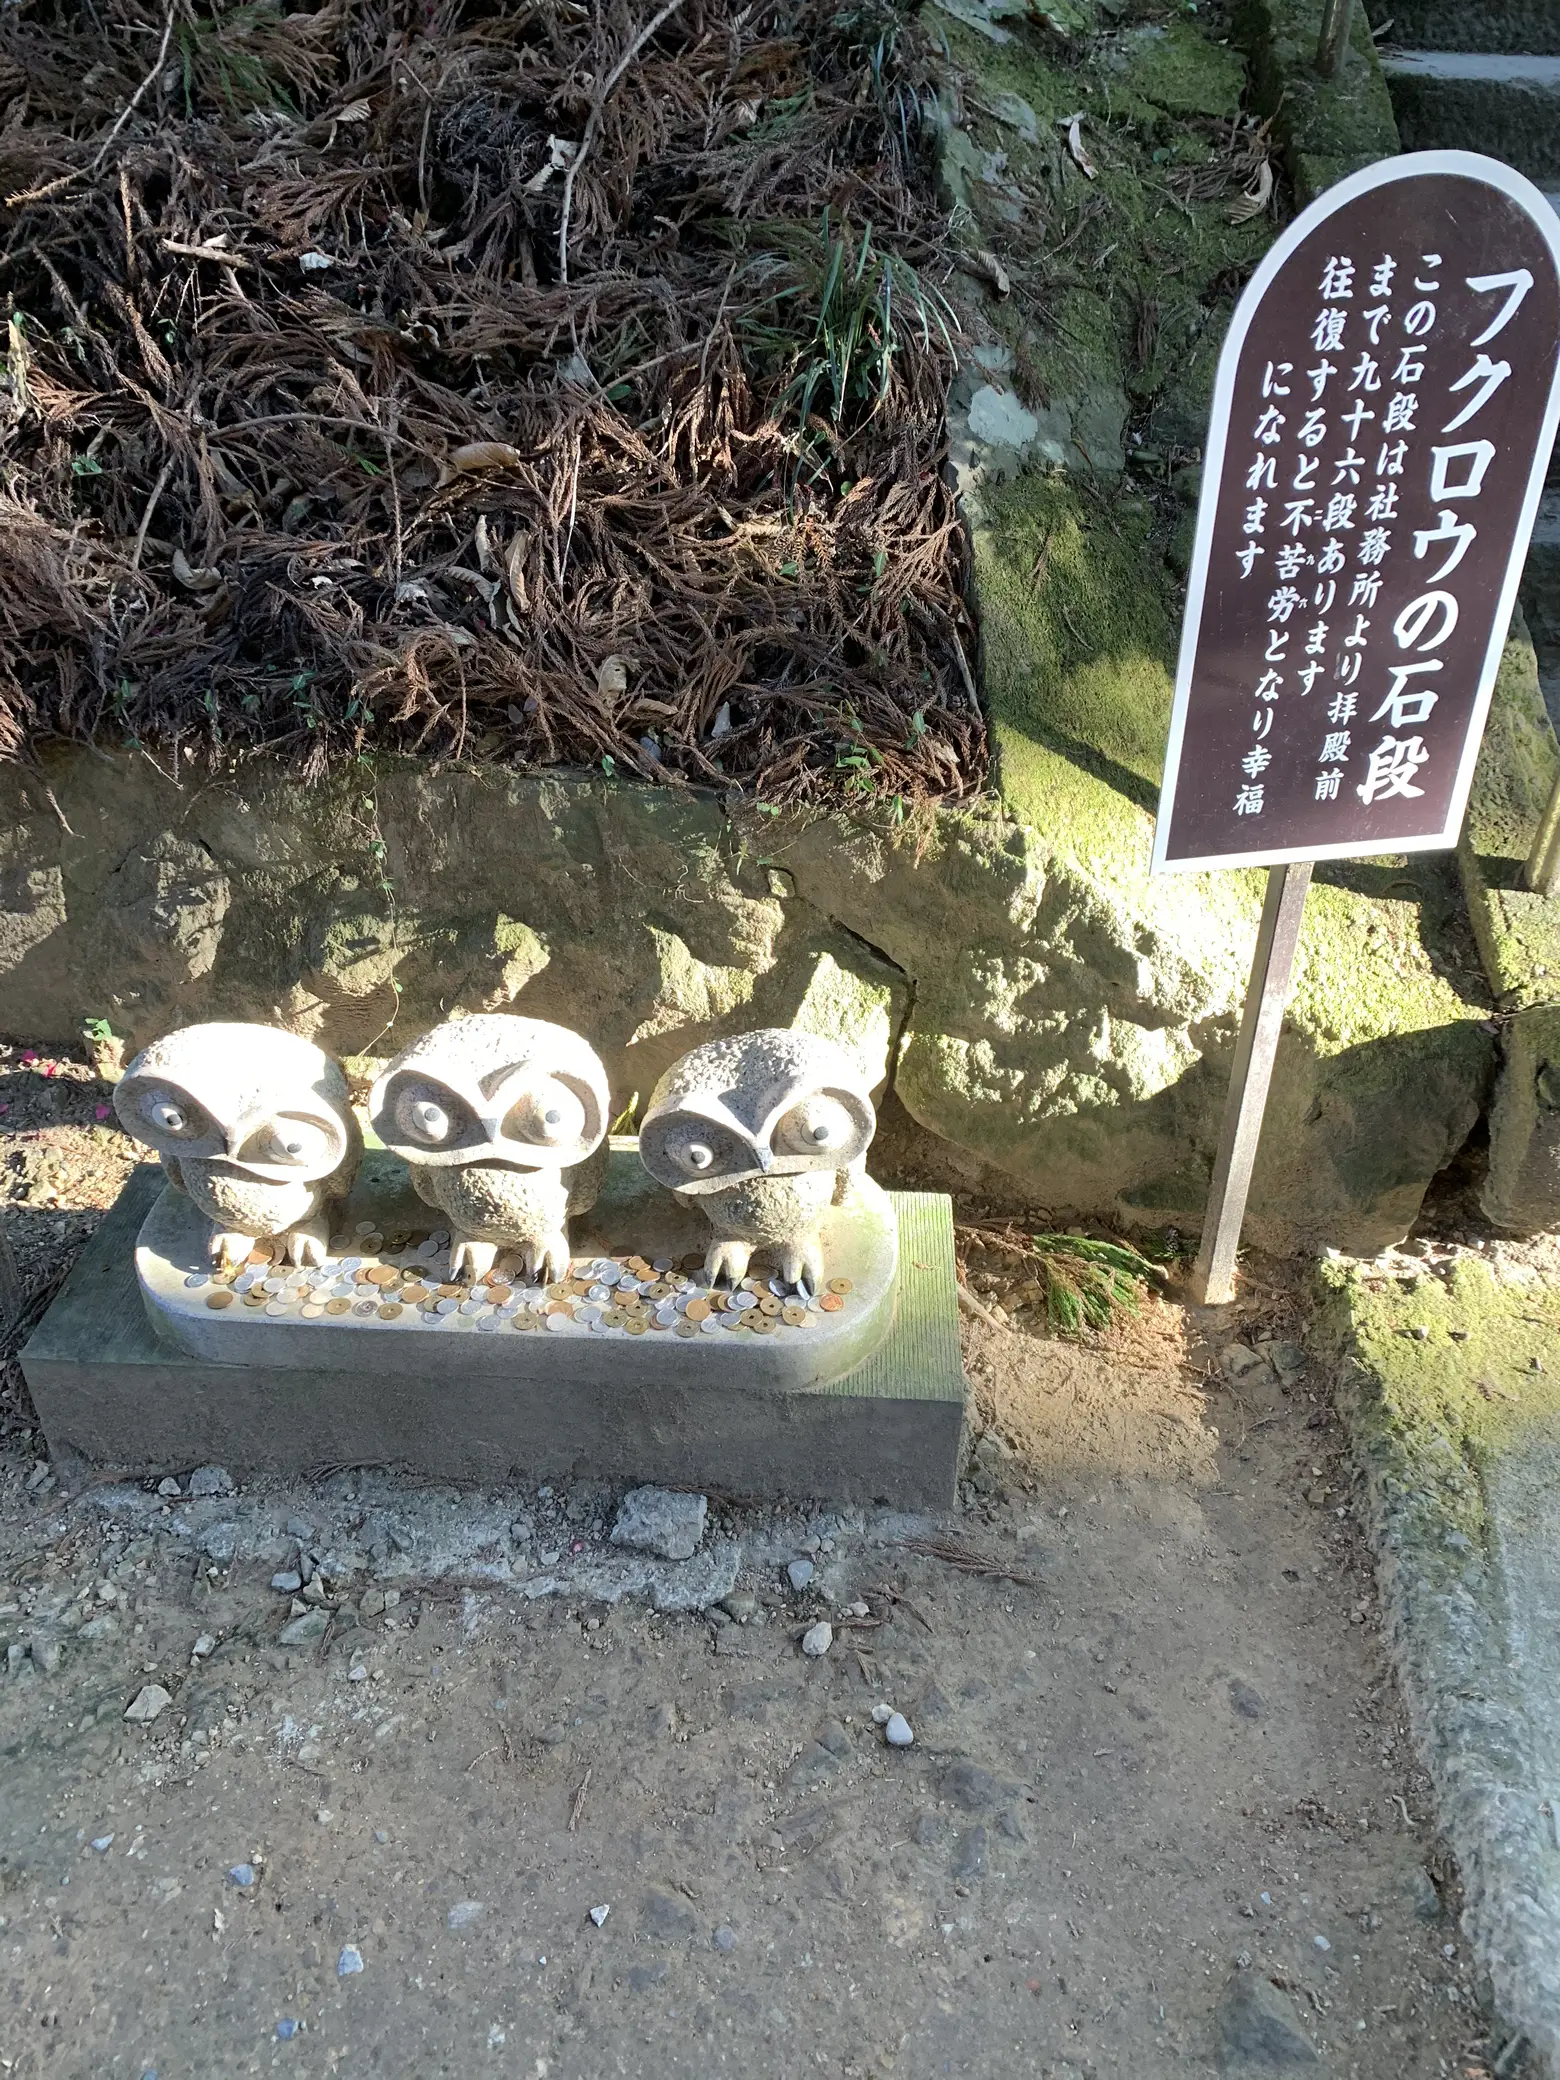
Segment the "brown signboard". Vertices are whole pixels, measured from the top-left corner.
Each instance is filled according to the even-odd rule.
[[[1428,152],[1382,162],[1330,189],[1286,230],[1243,295],[1219,364],[1153,862],[1159,871],[1451,848],[1458,837],[1490,695],[1560,415],[1560,219],[1537,189],[1506,166],[1472,153]]]

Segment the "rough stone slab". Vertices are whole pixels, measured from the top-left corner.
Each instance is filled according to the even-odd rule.
[[[158,1341],[141,1308],[130,1257],[134,1238],[161,1183],[159,1171],[144,1165],[125,1188],[22,1354],[22,1366],[53,1454],[153,1477],[211,1461],[241,1478],[263,1472],[315,1474],[330,1466],[404,1467],[429,1478],[496,1483],[521,1475],[618,1479],[751,1497],[817,1497],[937,1509],[954,1501],[966,1395],[958,1337],[950,1201],[938,1194],[891,1194],[904,1253],[893,1326],[872,1356],[840,1379],[802,1391],[735,1390],[704,1384],[695,1373],[654,1385],[631,1363],[612,1382],[561,1387],[556,1377],[524,1380],[467,1366],[444,1377],[388,1371],[374,1355],[352,1368],[218,1365]],[[462,1338],[462,1356],[479,1344]]]
[[[1312,1335],[1336,1367],[1339,1398],[1366,1476],[1369,1520],[1391,1643],[1418,1746],[1434,1784],[1439,1822],[1457,1857],[1466,1892],[1466,1931],[1492,1983],[1507,2034],[1521,2032],[1530,2048],[1520,2070],[1538,2080],[1560,2080],[1560,1491],[1560,1339],[1537,1319],[1556,1297],[1528,1281],[1505,1283],[1482,1262],[1464,1257],[1446,1284],[1427,1276],[1410,1292],[1394,1277],[1372,1281],[1367,1267],[1328,1267],[1329,1295]]]
[[[610,1535],[611,1543],[671,1560],[690,1560],[702,1541],[707,1515],[707,1500],[703,1495],[654,1487],[638,1487],[624,1497]]]
[[[1551,0],[1480,0],[1473,6],[1466,0],[1396,0],[1392,10],[1391,41],[1416,50],[1471,51],[1519,53],[1560,52],[1560,14]]]
[[[1502,159],[1541,185],[1552,188],[1560,178],[1560,57],[1438,52],[1393,52],[1382,58],[1404,150],[1455,148],[1477,151]]]
[[[160,1338],[193,1356],[220,1364],[381,1370],[435,1381],[472,1372],[548,1385],[556,1394],[617,1384],[632,1353],[631,1373],[646,1385],[691,1381],[710,1389],[796,1391],[826,1383],[867,1359],[893,1320],[898,1238],[887,1194],[864,1177],[844,1205],[826,1214],[821,1235],[828,1275],[850,1278],[853,1290],[839,1313],[819,1313],[812,1327],[759,1339],[719,1334],[684,1340],[663,1332],[635,1338],[570,1322],[561,1333],[477,1333],[469,1317],[450,1316],[433,1328],[409,1307],[391,1321],[353,1315],[308,1320],[235,1306],[216,1313],[206,1307],[208,1287],[189,1288],[187,1280],[207,1269],[208,1222],[183,1194],[163,1191],[140,1230],[134,1257],[143,1299]],[[571,1230],[575,1257],[637,1250],[650,1256],[680,1256],[708,1245],[708,1225],[647,1177],[631,1139],[614,1142],[600,1200]],[[383,1204],[357,1184],[350,1210],[386,1223],[404,1194],[395,1159],[380,1163]],[[408,1224],[423,1231],[437,1218],[425,1207]]]

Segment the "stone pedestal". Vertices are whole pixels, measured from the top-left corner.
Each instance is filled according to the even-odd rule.
[[[238,1296],[213,1309],[193,1210],[148,1166],[135,1174],[24,1350],[21,1363],[53,1454],[148,1477],[213,1462],[240,1476],[264,1472],[313,1474],[344,1465],[390,1465],[427,1478],[482,1481],[559,1476],[652,1481],[740,1496],[839,1499],[913,1507],[946,1507],[954,1497],[964,1409],[949,1201],[937,1194],[885,1194],[869,1185],[823,1237],[831,1277],[849,1284],[836,1312],[812,1308],[809,1324],[715,1332],[542,1324],[546,1297],[511,1286],[504,1307],[458,1301],[436,1328],[414,1304],[395,1314],[310,1314],[284,1293],[250,1307]],[[573,1237],[577,1263],[611,1254],[679,1257],[704,1245],[697,1223],[646,1179],[630,1149],[615,1148],[604,1197]],[[385,1157],[371,1158],[346,1219],[425,1224]],[[515,1314],[530,1309],[536,1324],[517,1332]]]

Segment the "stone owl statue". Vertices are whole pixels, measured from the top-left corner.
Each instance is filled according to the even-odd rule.
[[[240,1261],[261,1237],[279,1237],[291,1262],[318,1265],[327,1257],[330,1203],[350,1190],[363,1149],[341,1066],[314,1044],[283,1029],[256,1024],[215,1022],[182,1028],[153,1043],[135,1057],[114,1089],[114,1107],[127,1133],[158,1152],[171,1184],[185,1192],[213,1224],[209,1253],[220,1263]]]
[[[369,1112],[378,1138],[407,1162],[417,1194],[448,1217],[451,1228],[450,1271],[485,1277],[503,1245],[520,1248],[528,1274],[547,1283],[567,1276],[570,1260],[566,1218],[593,1205],[605,1174],[611,1102],[605,1069],[584,1038],[556,1024],[507,1014],[477,1014],[441,1025],[402,1052],[374,1085]]]
[[[705,1214],[715,1234],[705,1260],[708,1278],[741,1281],[755,1248],[768,1248],[784,1281],[817,1289],[823,1271],[819,1231],[826,1210],[844,1200],[854,1176],[860,1175],[876,1123],[866,1081],[851,1058],[831,1042],[797,1031],[773,1028],[708,1043],[686,1054],[658,1081],[640,1129],[640,1154],[651,1175]]]

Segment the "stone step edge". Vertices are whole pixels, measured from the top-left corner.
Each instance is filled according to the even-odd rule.
[[[1534,88],[1560,95],[1560,55],[1522,55],[1386,49],[1381,52],[1381,65],[1388,78],[1409,77],[1455,84],[1488,84]]]

